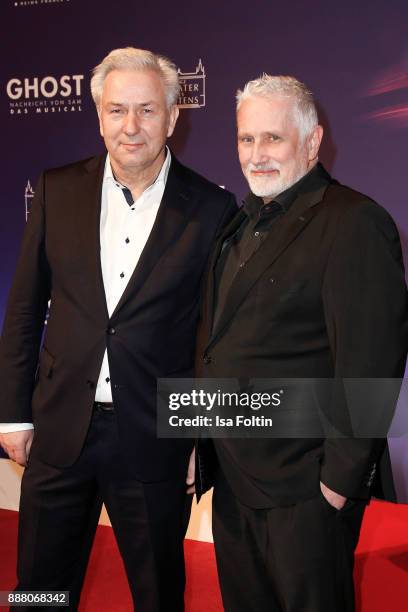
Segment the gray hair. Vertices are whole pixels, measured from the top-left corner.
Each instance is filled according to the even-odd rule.
[[[308,89],[304,83],[291,76],[272,76],[264,73],[259,78],[248,82],[242,90],[238,90],[236,95],[237,107],[237,111],[244,99],[260,96],[265,98],[276,96],[292,99],[294,103],[293,107],[294,115],[302,139],[306,138],[318,124],[318,117],[313,95]]]
[[[93,75],[91,79],[91,93],[94,101],[97,107],[99,106],[104,82],[107,75],[114,70],[133,70],[137,71],[150,70],[156,72],[162,78],[165,88],[167,104],[170,107],[176,103],[179,95],[180,86],[177,68],[173,62],[167,58],[147,50],[129,47],[112,50],[93,70]]]

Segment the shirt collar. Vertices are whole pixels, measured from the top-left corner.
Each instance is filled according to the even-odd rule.
[[[160,184],[166,183],[171,163],[171,154],[169,149],[166,145],[166,156],[160,171],[154,182],[142,193],[144,193]],[[119,181],[115,178],[110,161],[109,153],[107,153],[103,180],[105,182],[111,183],[122,189],[126,186],[119,183]]]

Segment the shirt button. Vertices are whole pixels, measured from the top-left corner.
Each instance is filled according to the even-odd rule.
[[[258,231],[256,231],[254,235],[257,237],[259,236],[260,232]]]
[[[203,363],[207,365],[211,363],[212,360],[210,356],[211,355],[205,354],[203,358]]]
[[[116,332],[115,328],[111,327],[108,327],[107,332],[110,335],[114,335]]]
[[[245,266],[245,262],[241,262],[239,265],[240,268],[243,268]]]
[[[126,242],[127,245],[130,241],[129,238],[126,238],[125,242]]]
[[[122,278],[124,278],[124,276],[125,276],[123,272],[120,274],[121,279]]]

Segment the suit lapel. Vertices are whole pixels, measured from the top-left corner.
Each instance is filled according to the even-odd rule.
[[[85,163],[85,171],[84,178],[80,186],[80,196],[77,209],[77,230],[80,237],[80,243],[84,245],[82,251],[87,259],[85,263],[90,273],[88,278],[94,281],[95,306],[94,304],[95,311],[100,308],[100,314],[108,319],[108,314],[102,274],[100,255],[100,222],[102,187],[106,155],[92,158]]]
[[[280,219],[279,232],[271,232],[256,252],[237,274],[231,286],[223,311],[220,315],[216,326],[208,343],[207,348],[214,342],[228,323],[252,287],[267,268],[277,261],[282,254],[311,221],[320,208],[320,204],[328,184],[327,182],[314,192],[300,195],[295,201],[288,212]],[[212,309],[208,311],[211,315],[211,322],[214,316],[214,274],[212,270],[212,295],[210,296]],[[218,246],[218,258],[222,244]],[[213,266],[217,263],[215,259]]]
[[[183,168],[173,156],[164,192],[154,224],[142,253],[127,286],[116,307],[112,316],[116,315],[126,302],[140,290],[161,256],[170,245],[175,243],[182,232],[189,218],[185,211],[191,203],[192,195],[190,190],[182,178]]]

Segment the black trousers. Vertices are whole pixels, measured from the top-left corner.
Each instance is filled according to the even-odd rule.
[[[338,511],[329,504],[321,494],[314,498],[300,502],[292,506],[263,509],[253,509],[245,506],[236,499],[222,474],[216,481],[213,499],[213,530],[218,570],[225,612],[352,612],[354,608],[354,594],[353,573],[354,555],[366,502],[348,500],[342,510]]]
[[[77,610],[82,586],[102,504],[105,504],[124,563],[135,607],[138,612],[182,612],[184,608],[184,587],[185,583],[183,541],[190,513],[191,496],[186,496],[185,474],[172,481],[149,483],[138,482],[132,474],[132,468],[122,456],[117,432],[116,415],[112,412],[95,411],[84,448],[75,465],[65,469],[59,469],[41,462],[36,453],[35,435],[29,463],[23,475],[20,506],[18,553],[18,590],[70,590],[70,610]]]

